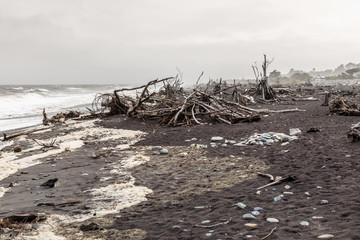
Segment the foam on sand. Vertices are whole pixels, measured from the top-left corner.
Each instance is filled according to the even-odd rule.
[[[24,232],[18,235],[16,239],[49,239],[62,240],[67,238],[56,235],[61,225],[76,222],[82,222],[94,217],[94,212],[99,217],[118,212],[122,209],[132,206],[147,200],[146,195],[152,193],[151,189],[141,186],[135,186],[135,178],[131,176],[129,169],[133,167],[138,166],[150,160],[150,158],[143,155],[139,152],[129,151],[122,151],[123,155],[119,160],[112,164],[108,170],[110,174],[126,175],[128,180],[124,182],[120,183],[109,184],[102,187],[86,190],[94,197],[87,200],[87,205],[91,207],[90,213],[69,216],[56,214],[50,215],[44,223],[39,223],[39,228],[31,232]],[[2,163],[0,167],[0,180],[22,169],[41,163],[44,158],[61,153],[67,149],[74,150],[80,148],[84,145],[84,139],[91,139],[87,141],[107,141],[115,139],[121,139],[125,143],[118,145],[115,149],[126,149],[146,134],[140,131],[136,131],[117,129],[109,129],[97,126],[95,120],[68,123],[64,130],[72,130],[68,134],[56,137],[59,147],[45,152],[39,152],[40,147],[25,137],[21,137],[22,141],[28,141],[32,145],[21,153],[7,152],[2,153]],[[11,188],[0,187],[0,198],[4,195],[6,191],[11,191]],[[22,156],[30,152],[37,152],[30,156]],[[42,139],[41,142],[51,141],[51,139]],[[110,178],[103,180],[109,180]]]

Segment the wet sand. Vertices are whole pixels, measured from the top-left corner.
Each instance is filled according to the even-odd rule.
[[[154,122],[129,119],[123,116],[115,116],[95,121],[90,124],[80,122],[67,127],[57,126],[51,131],[36,133],[14,140],[14,144],[3,149],[1,159],[16,145],[23,146],[23,151],[16,156],[22,158],[37,155],[44,157],[36,160],[39,164],[15,171],[0,181],[0,187],[8,188],[13,185],[0,199],[0,218],[21,213],[47,213],[48,219],[24,230],[2,230],[2,239],[12,239],[17,235],[18,239],[209,239],[261,239],[277,227],[268,239],[314,239],[323,234],[333,234],[335,239],[360,239],[359,161],[360,143],[350,143],[346,134],[351,125],[360,121],[358,117],[342,116],[328,116],[328,107],[321,107],[321,101],[297,101],[291,108],[297,107],[307,111],[282,114],[271,114],[258,122],[229,125],[219,124],[191,127],[165,128],[159,126]],[[289,133],[289,127],[303,130],[298,140],[294,140],[283,146],[279,142],[266,146],[234,146],[230,144],[213,148],[209,146],[211,137],[218,136],[238,142],[255,133],[276,132]],[[47,156],[33,143],[32,138],[44,141],[56,138],[63,141],[61,151]],[[268,179],[257,175],[256,172],[265,172],[277,176],[295,175],[297,180],[269,187],[258,192],[257,188],[268,183]],[[255,220],[243,220],[243,214],[250,213],[256,206],[264,209]],[[82,201],[78,204],[59,206],[37,206],[41,203],[62,203],[77,200]],[[58,184],[53,188],[44,189],[41,184],[52,178],[58,178]],[[259,108],[286,109],[288,105],[258,105]],[[161,155],[150,147],[161,145],[170,153]],[[321,132],[311,133],[305,132],[312,127],[320,128]],[[278,219],[280,223],[270,223],[265,220],[270,217]],[[246,209],[240,209],[235,205],[239,202],[246,204]],[[299,225],[300,221],[308,221],[310,226],[304,227]],[[256,223],[257,227],[246,227],[245,223]],[[274,201],[274,197],[284,194],[280,201]],[[191,144],[207,145],[207,148],[196,147]],[[321,204],[321,200],[327,200],[328,204]],[[65,142],[73,142],[67,147]],[[193,138],[197,141],[187,141]]]

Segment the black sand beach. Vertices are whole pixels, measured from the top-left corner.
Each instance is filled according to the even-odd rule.
[[[46,213],[47,219],[43,221],[27,223],[20,228],[15,227],[9,228],[2,226],[0,239],[240,239],[262,239],[270,233],[266,239],[316,239],[319,235],[332,234],[334,239],[360,239],[359,160],[359,142],[353,143],[347,139],[347,132],[352,124],[359,122],[359,117],[328,115],[329,108],[320,106],[322,101],[296,101],[293,106],[307,111],[282,114],[274,113],[264,117],[258,122],[229,125],[219,124],[191,127],[166,128],[150,121],[144,122],[119,115],[97,120],[88,120],[51,127],[51,131],[39,132],[15,139],[12,145],[2,149],[1,162],[6,163],[0,183],[8,191],[0,199],[0,218],[21,214]],[[275,132],[289,134],[289,128],[298,128],[303,132],[297,140],[291,141],[286,145],[277,142],[267,146],[251,145],[243,146],[223,145],[225,140],[241,141],[254,133]],[[258,176],[257,172],[269,173],[275,176],[296,176],[295,180],[256,190],[269,182],[267,178]],[[38,164],[23,168],[9,170],[14,160],[38,155]],[[42,149],[30,139],[46,142],[56,138],[60,143],[60,149]],[[242,215],[252,212],[254,207],[264,208],[254,220],[244,220]],[[220,145],[214,148],[209,145],[213,136],[220,136],[224,138]],[[287,105],[265,104],[256,107],[274,109],[287,109]],[[45,181],[59,179],[52,189],[41,186]],[[169,151],[164,155],[152,150],[152,146],[161,146]],[[22,146],[22,153],[12,153],[13,146]],[[319,128],[320,132],[306,133],[309,128]],[[276,218],[279,223],[269,223],[266,218]],[[246,205],[243,210],[236,205],[240,202]],[[301,221],[309,222],[309,226],[300,226]],[[279,201],[274,201],[274,197],[283,195]],[[245,226],[249,222],[257,225]],[[9,176],[3,174],[9,171]]]

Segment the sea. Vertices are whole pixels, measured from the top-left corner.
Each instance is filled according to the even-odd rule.
[[[42,112],[45,107],[47,116],[50,117],[58,113],[73,110],[79,111],[83,113],[90,113],[86,108],[87,107],[91,108],[94,98],[97,93],[110,93],[119,88],[128,87],[128,85],[122,85],[116,84],[118,85],[0,85],[0,134],[8,130],[34,126],[37,125],[42,124]]]

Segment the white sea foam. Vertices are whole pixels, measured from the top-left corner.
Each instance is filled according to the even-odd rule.
[[[111,171],[112,174],[128,175],[129,179],[127,182],[110,184],[100,188],[88,189],[87,191],[93,195],[92,199],[87,200],[87,205],[91,207],[91,213],[87,214],[81,214],[72,216],[55,214],[49,216],[45,223],[39,225],[38,229],[30,233],[25,232],[17,236],[17,239],[38,239],[42,240],[49,239],[62,240],[67,238],[63,236],[56,235],[57,227],[62,228],[62,224],[67,224],[75,222],[82,222],[94,217],[92,213],[96,213],[96,217],[101,217],[112,213],[116,213],[123,209],[147,200],[146,195],[152,193],[151,189],[141,186],[135,186],[135,178],[131,176],[128,169],[143,164],[151,159],[138,152],[135,154],[131,151],[124,151],[124,156],[111,166],[116,171]],[[31,157],[25,158],[13,159],[16,158],[16,153],[9,153],[5,158],[5,162],[8,162],[8,167],[11,167],[11,163],[18,161],[25,161],[24,166],[28,166],[30,164],[37,164],[39,159],[45,157],[45,155],[52,155],[62,151],[66,147],[65,143],[71,143],[68,145],[73,149],[81,147],[83,143],[80,139],[85,136],[96,136],[98,141],[109,140],[119,138],[127,139],[129,141],[123,145],[128,146],[127,144],[136,142],[144,133],[139,131],[135,131],[116,129],[108,129],[95,126],[95,120],[90,121],[70,123],[67,128],[71,129],[84,128],[83,129],[58,138],[63,143],[60,143],[60,149],[54,150],[44,153],[37,154]],[[24,165],[19,164],[12,167],[19,169]],[[3,188],[0,191],[4,192],[11,190]],[[109,177],[101,180],[106,181],[112,179]],[[33,150],[39,146],[33,146]],[[10,170],[5,168],[5,172]],[[109,199],[104,202],[103,199]],[[121,144],[117,147],[121,148]],[[11,159],[14,161],[9,161]]]

